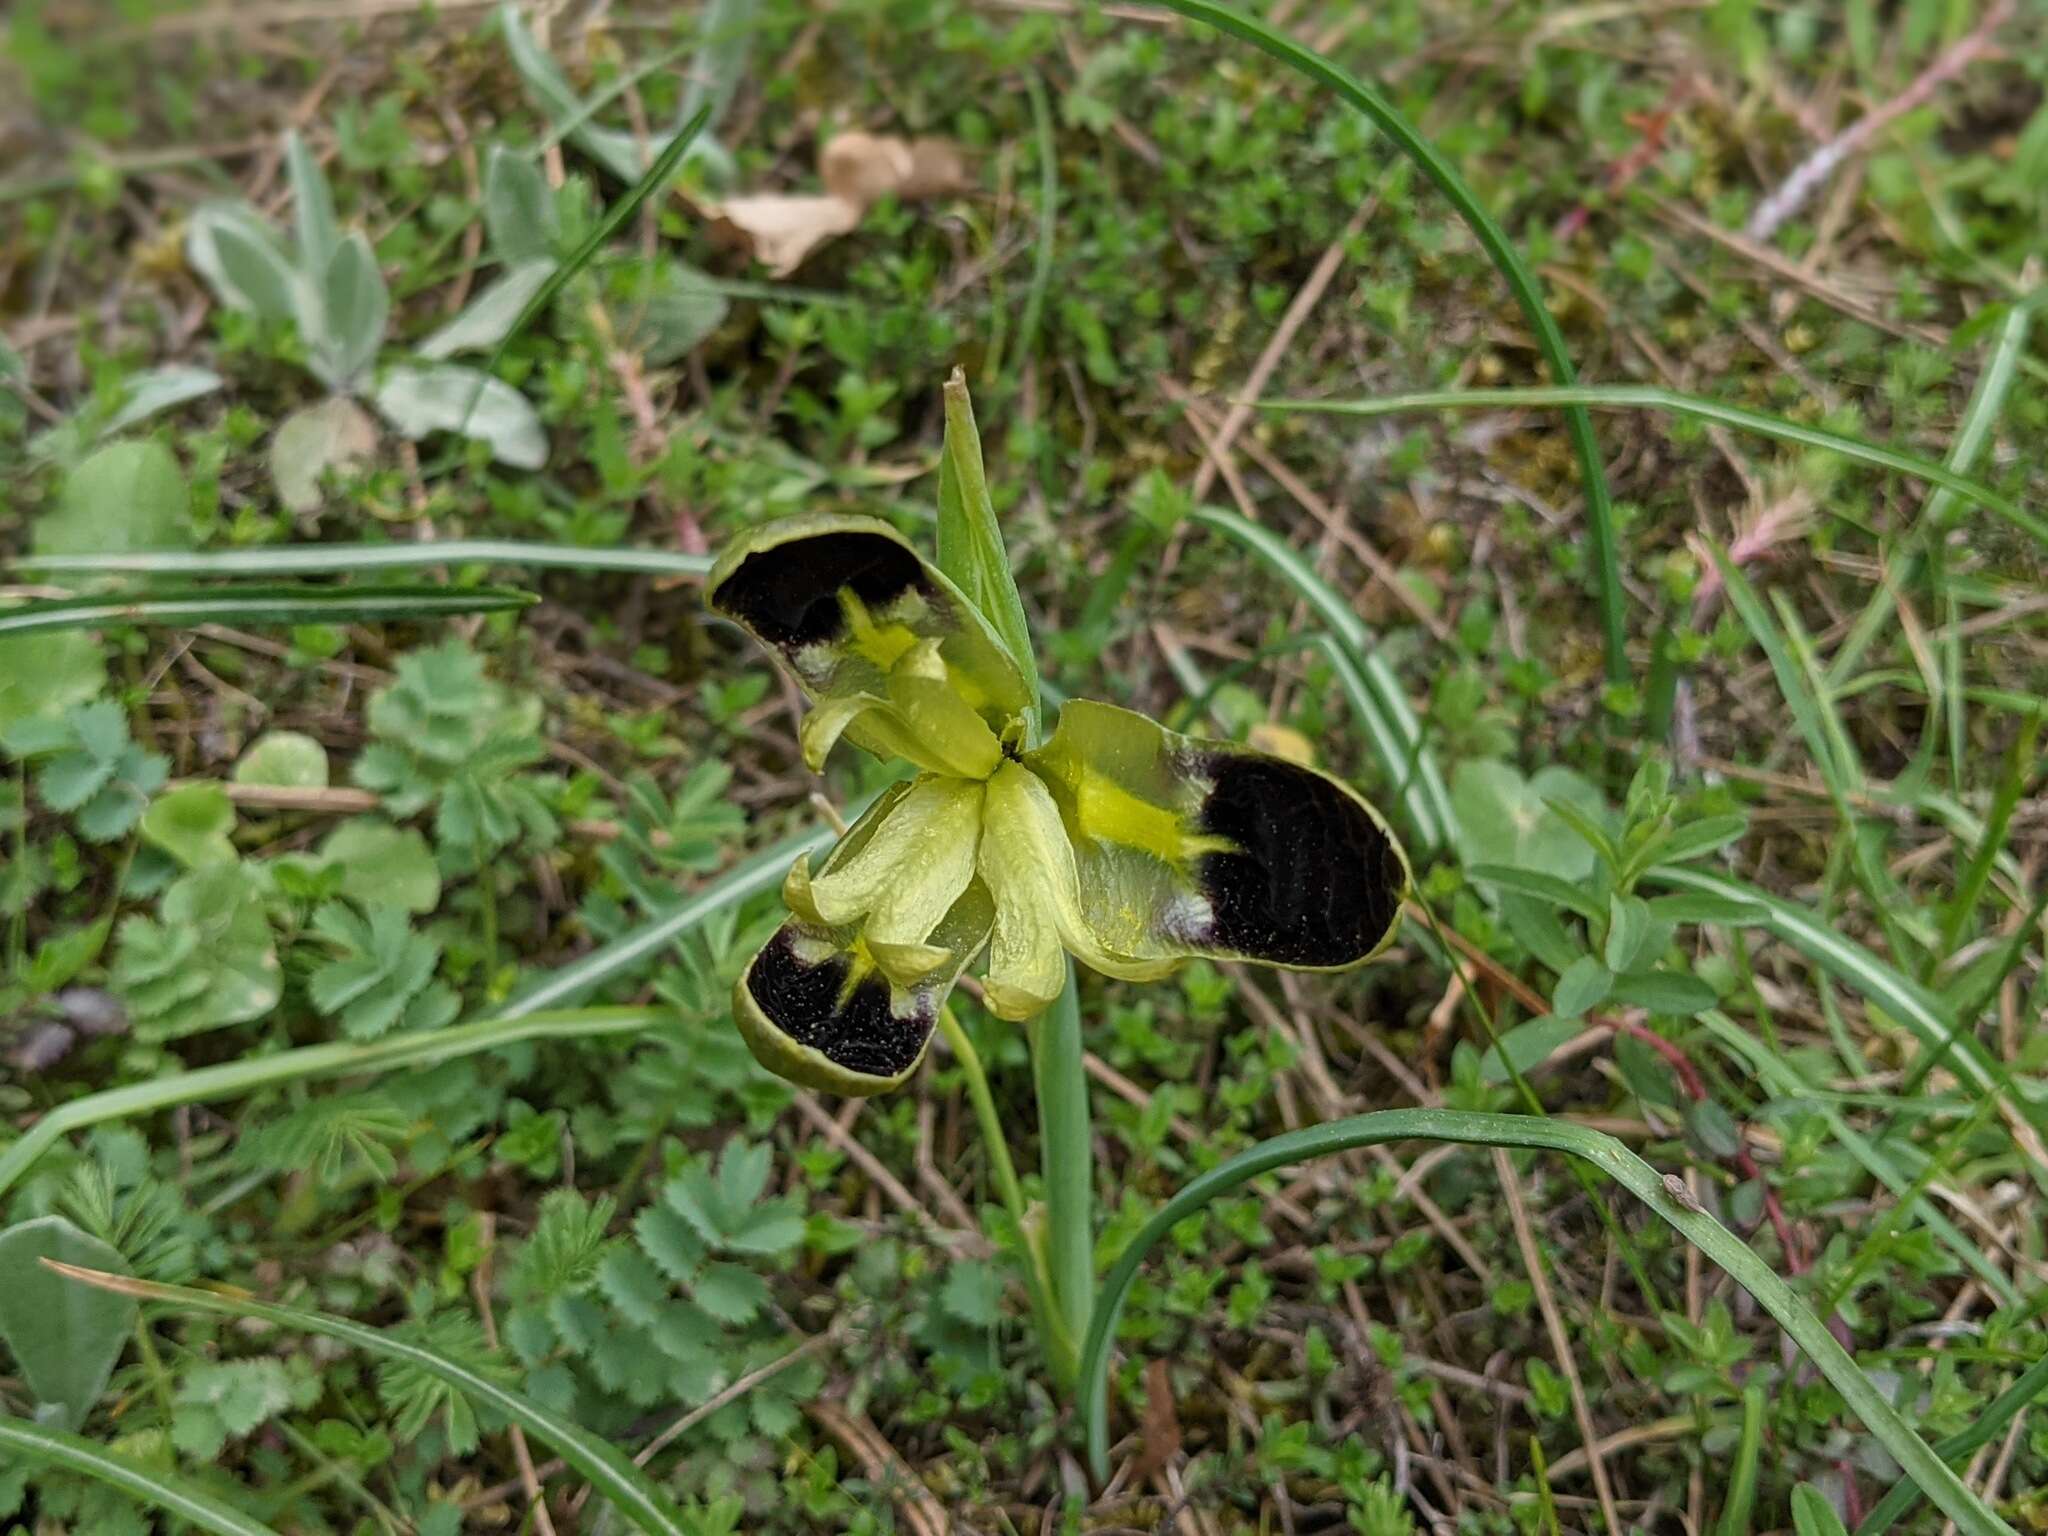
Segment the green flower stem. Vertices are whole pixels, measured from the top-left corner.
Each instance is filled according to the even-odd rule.
[[[1057,1001],[1030,1026],[1030,1045],[1040,1117],[1041,1165],[1046,1192],[1049,1256],[1053,1297],[1067,1332],[1076,1340],[1088,1335],[1093,1301],[1092,1136],[1077,987],[1070,962],[1066,987]],[[1055,1360],[1055,1381],[1064,1390],[1071,1390],[1077,1381],[1073,1364],[1063,1367]]]
[[[976,1048],[949,1006],[941,1006],[939,1028],[967,1080],[968,1093],[989,1153],[998,1193],[1023,1243],[1025,1279],[1042,1339],[1056,1376],[1070,1380],[1078,1368],[1078,1341],[1054,1301],[1052,1281],[1043,1235],[1029,1218],[1026,1201],[1007,1142],[1005,1130]]]
[[[1681,1199],[1654,1168],[1615,1139],[1587,1127],[1529,1116],[1412,1109],[1376,1112],[1327,1123],[1269,1139],[1191,1181],[1153,1215],[1123,1250],[1108,1277],[1083,1352],[1080,1399],[1090,1462],[1098,1480],[1108,1477],[1106,1393],[1110,1348],[1127,1294],[1148,1252],[1174,1225],[1258,1175],[1338,1152],[1403,1140],[1425,1140],[1562,1152],[1583,1160],[1621,1184],[1751,1294],[1783,1328],[1913,1481],[1966,1536],[2015,1536],[2012,1527],[1998,1517],[1914,1429],[1829,1331],[1825,1322],[1750,1247],[1688,1199]]]

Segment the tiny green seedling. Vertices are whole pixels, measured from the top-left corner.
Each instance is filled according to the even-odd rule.
[[[500,339],[550,272],[516,267],[447,329],[423,353],[433,365],[380,364],[390,307],[388,290],[369,241],[360,231],[340,232],[327,179],[295,132],[286,139],[286,159],[293,191],[295,238],[285,243],[253,207],[241,201],[211,201],[194,211],[187,230],[187,258],[224,305],[272,323],[294,322],[308,349],[307,367],[330,392],[328,399],[294,413],[279,428],[271,453],[272,476],[286,505],[298,513],[318,510],[321,473],[364,461],[375,448],[376,429],[358,402],[364,399],[402,435],[414,439],[449,430],[485,442],[496,459],[519,468],[539,468],[547,459],[547,438],[534,408],[513,387],[474,369],[437,360],[465,346],[489,345]],[[503,327],[494,338],[486,333],[502,311]]]

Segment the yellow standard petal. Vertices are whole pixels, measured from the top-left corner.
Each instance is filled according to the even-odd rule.
[[[866,939],[892,945],[923,944],[974,877],[982,819],[983,785],[971,780],[926,775],[915,781],[860,844],[842,856],[836,851],[821,873],[810,878],[804,895],[810,916],[827,925],[859,924]]]
[[[1170,968],[1172,961],[1135,963],[1099,944],[1082,914],[1074,851],[1054,800],[1041,779],[1017,762],[1006,762],[987,783],[979,872],[995,903],[986,986],[987,1005],[1000,1017],[1018,1021],[1035,1016],[1057,996],[1065,984],[1065,949],[1100,971],[1123,976],[1157,976]]]

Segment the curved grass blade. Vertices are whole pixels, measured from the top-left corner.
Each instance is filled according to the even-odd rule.
[[[1418,852],[1427,854],[1445,845],[1456,822],[1442,773],[1422,738],[1422,728],[1391,668],[1377,655],[1370,632],[1342,596],[1332,589],[1301,555],[1269,529],[1222,509],[1202,508],[1191,514],[1192,520],[1229,536],[1264,562],[1318,613],[1331,632],[1329,645],[1324,646],[1358,720],[1359,729],[1379,759],[1390,781],[1399,788]]]
[[[1960,1027],[1936,994],[1897,971],[1872,952],[1838,932],[1803,907],[1747,883],[1696,868],[1665,865],[1647,871],[1645,878],[1654,883],[1749,903],[1763,909],[1758,925],[1798,950],[1877,1006],[1912,1033],[1926,1049],[1941,1053],[1949,1068],[1978,1092],[1993,1094],[2037,1126],[2043,1112],[2015,1094],[2010,1076],[1968,1029]],[[2037,1170],[2037,1181],[2048,1176],[2048,1170]]]
[[[494,377],[508,347],[535,317],[545,311],[564,288],[591,263],[608,239],[658,190],[667,184],[713,113],[713,103],[707,102],[691,116],[628,191],[610,205],[586,237],[528,301],[490,355],[467,407],[461,431],[465,433],[489,378]],[[516,23],[516,12],[507,29]]]
[[[653,1536],[687,1536],[681,1513],[657,1484],[608,1442],[454,1360],[390,1334],[318,1312],[186,1287],[165,1285],[46,1260],[52,1269],[72,1280],[148,1301],[233,1317],[261,1320],[286,1329],[330,1337],[386,1359],[401,1361],[427,1372],[473,1401],[482,1402],[552,1448],[639,1529]]]
[[[1080,1401],[1091,1463],[1098,1480],[1108,1478],[1106,1384],[1110,1344],[1132,1282],[1148,1251],[1179,1222],[1258,1175],[1326,1155],[1405,1139],[1555,1151],[1581,1159],[1620,1183],[1747,1290],[1789,1334],[1871,1432],[1966,1536],[2016,1536],[1915,1431],[1794,1291],[1749,1247],[1697,1207],[1675,1201],[1658,1172],[1614,1138],[1586,1127],[1537,1117],[1423,1109],[1376,1112],[1318,1125],[1270,1139],[1189,1182],[1150,1218],[1125,1248],[1105,1281],[1083,1352]]]
[[[278,584],[232,588],[208,587],[154,592],[146,595],[34,600],[0,612],[0,637],[55,630],[112,626],[189,627],[210,623],[227,623],[245,627],[430,619],[529,607],[540,599],[534,594],[503,587],[458,588],[439,586],[344,587]]]
[[[1264,400],[1256,402],[1262,409],[1337,414],[1365,417],[1440,409],[1484,410],[1519,406],[1664,410],[1800,446],[1834,452],[1854,461],[1912,476],[1979,506],[2047,544],[2048,524],[2015,502],[1953,468],[1888,446],[1718,401],[1651,386],[1607,385],[1432,391],[1346,401]]]
[[[17,1457],[64,1469],[93,1479],[217,1536],[278,1536],[271,1528],[248,1517],[189,1482],[118,1455],[87,1438],[0,1413],[0,1453],[0,1464]]]
[[[2048,1355],[2031,1365],[2009,1388],[1995,1399],[1969,1428],[1936,1444],[1935,1452],[1951,1463],[1967,1457],[1993,1439],[2033,1400],[2048,1391]],[[1909,1475],[1901,1478],[1856,1529],[1855,1536],[1880,1536],[1916,1505],[1923,1492]]]
[[[286,576],[430,568],[434,566],[476,564],[700,577],[708,572],[715,557],[657,550],[597,548],[508,540],[460,539],[374,544],[295,544],[222,551],[163,551],[84,555],[23,556],[7,563],[13,569],[52,573],[211,576]]]
[[[1245,41],[1333,92],[1375,124],[1426,175],[1453,206],[1507,283],[1555,380],[1564,387],[1577,379],[1560,330],[1535,278],[1504,231],[1455,168],[1381,93],[1328,59],[1257,20],[1211,0],[1155,0],[1158,4]],[[1594,594],[1600,613],[1609,681],[1626,681],[1629,675],[1622,587],[1610,493],[1597,440],[1584,404],[1569,405],[1568,427],[1585,486],[1588,531],[1593,553]]]
[[[1944,462],[1949,469],[1967,475],[1977,463],[2000,416],[2026,346],[2033,302],[2013,305],[1999,325],[1998,335],[1982,368]],[[1837,688],[1847,682],[1871,641],[1889,624],[1900,591],[1913,583],[1926,562],[1924,545],[1908,554],[1903,572],[1882,582],[1830,663],[1829,682]],[[1955,515],[1954,493],[1940,487],[1928,500],[1920,522],[1937,537],[1950,526]]]
[[[667,1008],[623,1007],[574,1010],[558,1009],[494,1018],[435,1031],[396,1035],[368,1043],[323,1043],[188,1071],[172,1073],[72,1100],[47,1113],[28,1131],[0,1151],[0,1196],[62,1136],[98,1124],[185,1105],[239,1098],[277,1084],[331,1077],[374,1073],[438,1062],[531,1039],[584,1037],[642,1028],[672,1014]]]
[[[719,878],[663,916],[549,975],[548,980],[488,1019],[436,1031],[395,1036],[364,1044],[331,1042],[164,1076],[82,1097],[56,1108],[0,1152],[0,1196],[64,1135],[93,1125],[191,1103],[221,1101],[284,1082],[320,1077],[365,1074],[466,1055],[527,1039],[575,1037],[642,1028],[668,1012],[644,1007],[573,1009],[566,1005],[657,952],[722,909],[779,885],[795,857],[827,845],[836,834],[822,827],[779,843]]]

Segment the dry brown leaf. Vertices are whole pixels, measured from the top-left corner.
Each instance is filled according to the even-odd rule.
[[[871,204],[890,194],[907,200],[924,199],[963,189],[968,184],[966,162],[956,146],[940,138],[910,140],[852,130],[832,138],[820,149],[819,170],[827,192],[823,195],[757,194],[704,205],[702,209],[724,235],[745,247],[777,277],[790,275],[822,242],[854,230]]]
[[[1182,1448],[1182,1433],[1170,1379],[1168,1362],[1164,1359],[1154,1359],[1148,1363],[1145,1374],[1146,1401],[1141,1424],[1141,1450],[1130,1479],[1131,1486],[1140,1487],[1169,1465]]]

